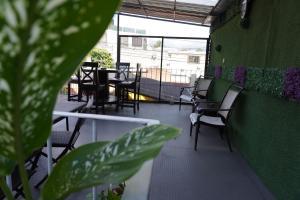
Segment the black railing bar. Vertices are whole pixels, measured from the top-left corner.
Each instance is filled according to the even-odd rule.
[[[120,34],[119,37],[137,37],[152,38],[157,38],[172,39],[179,39],[194,40],[207,40],[210,38],[202,37],[186,37],[170,36],[156,36],[152,35],[154,36],[144,35],[132,35],[124,34]]]

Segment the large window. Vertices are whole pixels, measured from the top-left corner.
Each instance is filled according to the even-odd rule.
[[[143,44],[142,40],[143,41],[141,37],[132,37],[132,46],[135,47],[142,47],[142,42]]]
[[[199,64],[200,62],[200,57],[198,56],[188,56],[188,63],[195,64]]]
[[[155,99],[169,101],[178,101],[178,95],[182,87],[192,86],[197,77],[204,75],[207,39],[191,39],[187,38],[185,39],[170,37],[146,37],[126,36],[120,36],[122,41],[128,38],[129,44],[128,46],[121,46],[120,57],[121,62],[129,62],[132,70],[136,70],[137,63],[139,63],[142,69],[141,86],[140,92],[142,95],[151,97]],[[139,48],[134,47],[139,45]]]

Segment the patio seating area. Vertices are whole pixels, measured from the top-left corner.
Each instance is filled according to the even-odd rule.
[[[89,0],[46,0],[42,1],[20,0],[2,0],[0,4],[0,125],[0,200],[63,200],[276,200],[300,200],[300,47],[300,0],[263,0],[111,0],[107,1]]]
[[[270,200],[275,199],[248,165],[247,162],[235,148],[231,154],[228,150],[226,140],[221,140],[218,131],[213,128],[202,126],[199,134],[198,151],[194,151],[194,140],[195,134],[191,137],[189,133],[189,116],[191,109],[191,105],[183,105],[181,113],[178,110],[178,105],[143,103],[140,110],[135,116],[140,118],[154,118],[160,120],[161,123],[173,125],[182,129],[182,133],[180,137],[167,143],[158,157],[154,160],[149,193],[149,200],[163,200],[170,199],[174,200],[191,199],[213,200],[218,199],[227,200],[240,200],[241,196],[245,200]],[[104,141],[115,139],[127,131],[139,126],[135,124],[120,122],[99,121],[97,124],[97,140]],[[74,147],[91,142],[91,121],[88,119],[81,129],[81,133]],[[41,177],[47,173],[46,158],[41,158],[39,164],[39,171],[31,180],[33,185],[39,181]],[[107,114],[111,115],[126,116],[134,116],[133,112],[130,108],[125,108],[117,113],[113,106],[107,109]],[[91,191],[90,189],[72,195],[67,199],[74,200],[79,200],[85,198]],[[63,120],[54,126],[54,130],[65,130],[65,122]],[[70,127],[74,127],[76,120],[75,118],[70,118]],[[60,151],[55,150],[53,155],[58,155]],[[37,195],[39,190],[34,189]],[[102,187],[97,189],[100,191]]]

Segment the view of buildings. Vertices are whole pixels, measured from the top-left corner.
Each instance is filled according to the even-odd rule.
[[[132,27],[120,26],[121,46],[120,58],[121,62],[129,62],[133,71],[138,63],[140,63],[143,70],[142,81],[142,90],[144,94],[152,97],[159,98],[157,92],[161,79],[162,87],[172,88],[172,90],[162,88],[162,93],[160,96],[166,100],[175,100],[182,86],[192,85],[196,78],[201,75],[204,75],[206,51],[206,40],[194,39],[185,39],[173,37],[167,37],[155,36],[148,37],[147,29],[138,29],[133,23]],[[117,25],[115,19],[112,23],[96,46],[98,48],[102,48],[106,49],[111,53],[115,63],[117,59]],[[167,92],[169,94],[163,94]]]

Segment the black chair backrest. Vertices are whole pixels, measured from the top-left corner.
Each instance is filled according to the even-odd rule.
[[[237,98],[241,92],[242,92],[243,88],[237,85],[233,84],[232,84],[227,91],[223,99],[219,108],[218,114],[224,119],[222,120],[227,120],[230,115],[233,106]]]
[[[120,63],[116,63],[117,68],[118,72],[118,77],[116,78],[119,78],[121,80],[127,80],[129,78],[130,64],[131,63],[121,62]]]
[[[197,94],[198,95],[202,97],[207,97],[208,92],[210,87],[211,87],[213,81],[213,77],[204,76],[203,78],[203,76],[201,77],[197,80],[197,82],[195,86],[195,90],[198,91]]]
[[[90,83],[97,84],[98,82],[97,74],[98,68],[98,63],[94,62],[83,62],[80,69],[82,73],[81,83]]]

